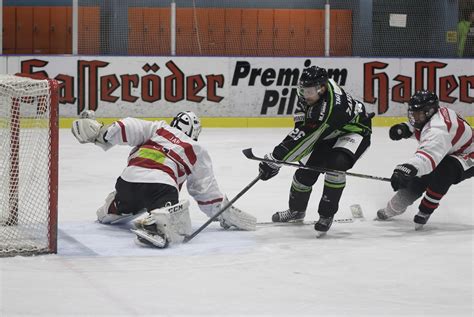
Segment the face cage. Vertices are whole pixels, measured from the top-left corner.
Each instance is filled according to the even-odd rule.
[[[411,110],[408,110],[408,118],[411,125],[418,129],[420,129],[426,124],[427,120],[427,115],[425,111],[423,110],[419,110],[415,111]],[[416,121],[415,117],[415,113],[419,114],[418,115],[418,121]]]
[[[310,87],[306,87],[300,86],[298,89],[298,93],[302,98],[307,99],[315,98],[319,97],[322,93],[323,85],[318,85]]]

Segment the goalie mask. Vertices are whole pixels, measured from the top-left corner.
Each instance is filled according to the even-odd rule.
[[[171,122],[170,125],[182,131],[191,138],[196,141],[198,140],[198,137],[201,131],[201,125],[199,117],[193,112],[189,111],[184,111],[186,112],[181,112],[176,115]]]
[[[328,75],[325,69],[315,66],[304,69],[299,81],[298,92],[299,96],[305,100],[309,105],[311,105],[318,101],[322,95],[326,92],[326,87],[328,80]]]
[[[439,101],[437,95],[434,93],[426,90],[422,90],[416,92],[410,99],[408,103],[408,117],[409,121],[416,129],[421,130],[434,114],[438,111],[439,107]]]

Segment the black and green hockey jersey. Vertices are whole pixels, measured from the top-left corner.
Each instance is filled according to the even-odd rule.
[[[364,104],[354,99],[331,79],[327,83],[327,90],[314,105],[307,105],[304,99],[298,99],[298,106],[299,110],[295,113],[295,127],[273,151],[273,157],[278,160],[291,161],[298,161],[312,152],[316,145],[322,141],[337,138],[345,134],[356,133],[365,136],[371,134],[371,118],[367,113]]]

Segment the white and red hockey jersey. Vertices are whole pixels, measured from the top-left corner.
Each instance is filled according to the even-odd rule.
[[[105,137],[106,141],[112,145],[128,145],[134,147],[130,153],[128,160],[128,165],[121,174],[121,178],[128,182],[151,183],[160,183],[175,186],[179,191],[186,180],[188,193],[196,200],[201,210],[209,216],[214,214],[224,197],[219,188],[213,172],[211,159],[206,149],[190,138],[180,130],[170,126],[164,121],[147,121],[134,118],[126,118],[115,122],[108,128]]]
[[[413,133],[412,137],[416,138],[420,143],[413,157],[406,162],[417,168],[418,172],[416,176],[422,176],[432,172],[446,155],[450,155],[458,160],[465,170],[474,165],[474,154],[473,131],[470,125],[454,111],[445,107],[440,107],[439,111],[433,115],[421,131],[417,130],[407,122],[408,125]]]

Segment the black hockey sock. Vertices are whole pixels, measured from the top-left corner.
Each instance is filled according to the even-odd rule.
[[[289,206],[290,210],[297,211],[306,211],[310,196],[312,191],[312,187],[304,185],[294,180],[293,181],[290,191],[289,202]]]
[[[337,212],[339,204],[340,199],[346,183],[338,184],[338,186],[334,186],[326,181],[325,184],[322,197],[320,201],[319,206],[318,213],[322,216],[327,217],[331,217]]]

